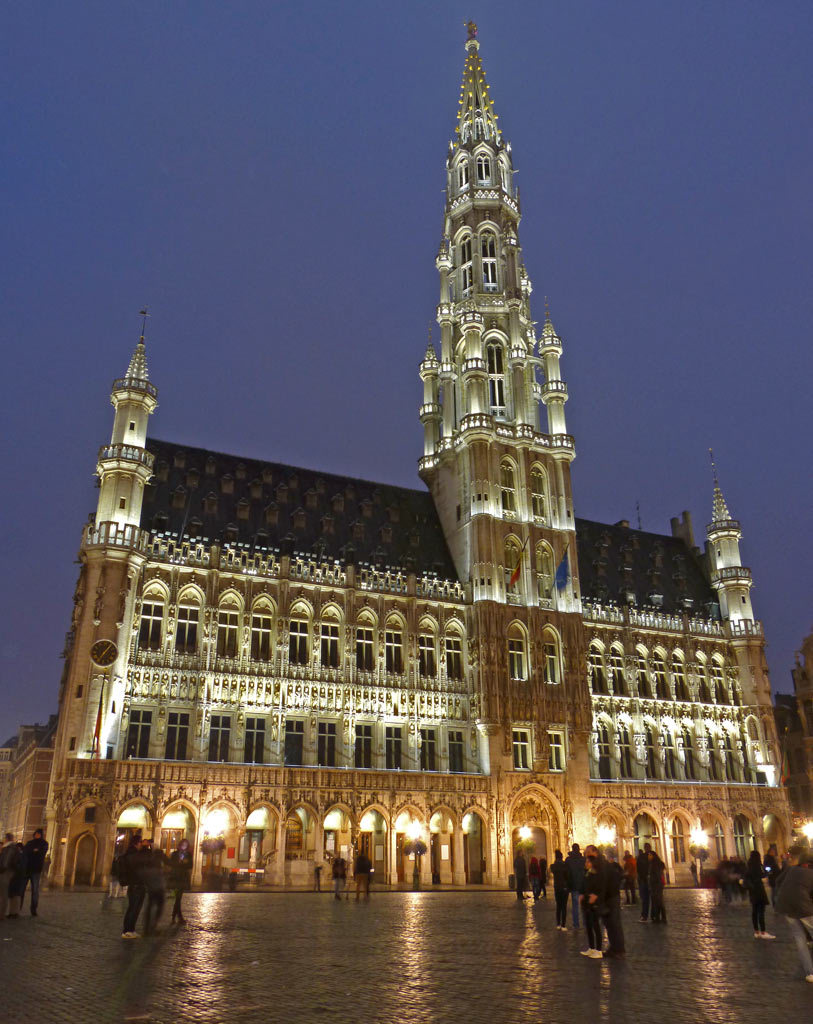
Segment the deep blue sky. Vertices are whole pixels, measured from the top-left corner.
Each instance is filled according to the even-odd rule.
[[[813,5],[808,0],[495,2],[212,2],[31,2],[6,6],[0,56],[2,173],[3,403],[2,735],[55,710],[63,635],[69,622],[81,526],[97,501],[92,479],[97,448],[110,437],[109,383],[124,371],[139,330],[138,309],[149,303],[148,358],[161,400],[151,431],[163,439],[413,486],[422,443],[417,370],[438,295],[435,257],[441,231],[445,154],[454,126],[467,17],[478,20],[484,63],[502,125],[512,143],[524,207],[521,239],[540,321],[545,293],[566,348],[561,365],[572,395],[566,412],[579,449],[573,468],[577,515],[605,520],[634,519],[638,500],[645,529],[668,532],[670,516],[689,508],[701,540],[712,503],[707,447],[714,446],[725,496],[744,526],[744,559],[755,571],[754,606],[766,626],[774,686],[787,690],[793,653],[811,627],[811,357],[813,217],[811,202]]]

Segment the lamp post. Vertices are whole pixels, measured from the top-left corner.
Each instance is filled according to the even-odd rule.
[[[708,836],[703,827],[699,826],[692,829],[690,833],[690,843],[689,852],[694,859],[699,862],[698,875],[701,883],[703,875],[703,863],[708,857]]]
[[[809,846],[813,847],[813,820],[809,820],[802,826],[801,830]]]
[[[596,835],[597,839],[596,844],[602,852],[615,849],[617,842],[617,833],[615,827],[611,825],[602,824],[597,827]]]
[[[426,852],[427,848],[425,843],[421,837],[422,827],[420,823],[414,820],[412,820],[407,828],[408,841],[404,846],[404,850],[408,855],[414,855],[413,878],[413,891],[420,891],[420,858]]]

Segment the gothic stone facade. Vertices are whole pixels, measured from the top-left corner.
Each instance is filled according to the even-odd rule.
[[[664,536],[575,518],[569,477],[576,446],[564,420],[567,389],[559,371],[563,345],[548,315],[538,337],[530,313],[531,286],[518,243],[520,212],[509,145],[499,131],[473,28],[467,45],[456,138],[449,148],[443,236],[438,254],[440,353],[430,345],[422,363],[424,450],[418,469],[428,489],[410,490],[173,445],[147,437],[147,423],[158,402],[141,338],[125,375],[113,384],[114,433],[98,455],[99,507],[85,528],[63,681],[49,817],[56,883],[103,882],[117,836],[139,827],[169,851],[184,834],[195,844],[197,878],[208,869],[245,871],[279,884],[308,884],[315,862],[367,848],[379,877],[396,883],[412,870],[403,844],[419,833],[429,848],[419,865],[426,882],[505,883],[520,828],[527,827],[540,854],[615,832],[620,850],[653,840],[675,879],[688,876],[690,832],[705,829],[713,857],[788,837],[788,806],[777,784],[777,748],[761,627],[750,606],[750,574],[739,557],[740,530],[716,487],[706,554],[695,548],[687,513]]]

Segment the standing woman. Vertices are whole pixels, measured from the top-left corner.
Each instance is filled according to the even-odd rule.
[[[765,908],[768,903],[768,898],[763,885],[763,878],[766,874],[761,861],[760,855],[755,848],[749,856],[744,876],[744,880],[749,896],[752,908],[752,921],[754,929],[754,937],[758,939],[775,939],[774,935],[767,932],[765,925]]]
[[[189,891],[191,887],[192,857],[189,841],[185,837],[179,843],[177,848],[170,857],[170,864],[169,883],[174,895],[174,901],[171,920],[174,925],[177,919],[179,924],[186,924],[181,907],[183,893]]]
[[[586,870],[583,886],[582,905],[588,942],[588,948],[580,952],[584,956],[595,958],[602,958],[603,933],[601,920],[601,916],[606,909],[605,896],[606,876],[600,865],[598,856],[591,854],[586,857]]]
[[[568,898],[568,871],[561,850],[556,850],[554,861],[550,869],[553,881],[556,910],[556,926],[558,930],[566,931],[567,902]]]

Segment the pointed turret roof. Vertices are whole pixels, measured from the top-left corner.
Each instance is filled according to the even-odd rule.
[[[725,500],[718,482],[715,482],[713,497],[713,522],[722,522],[731,520],[731,516]]]
[[[458,145],[464,143],[473,138],[500,141],[500,131],[479,53],[479,43],[477,39],[477,28],[473,21],[467,24],[466,60],[464,67],[459,104],[458,123],[456,129]]]
[[[142,336],[137,345],[130,360],[127,372],[125,376],[125,380],[132,381],[149,381],[149,376],[145,350],[144,337]]]

